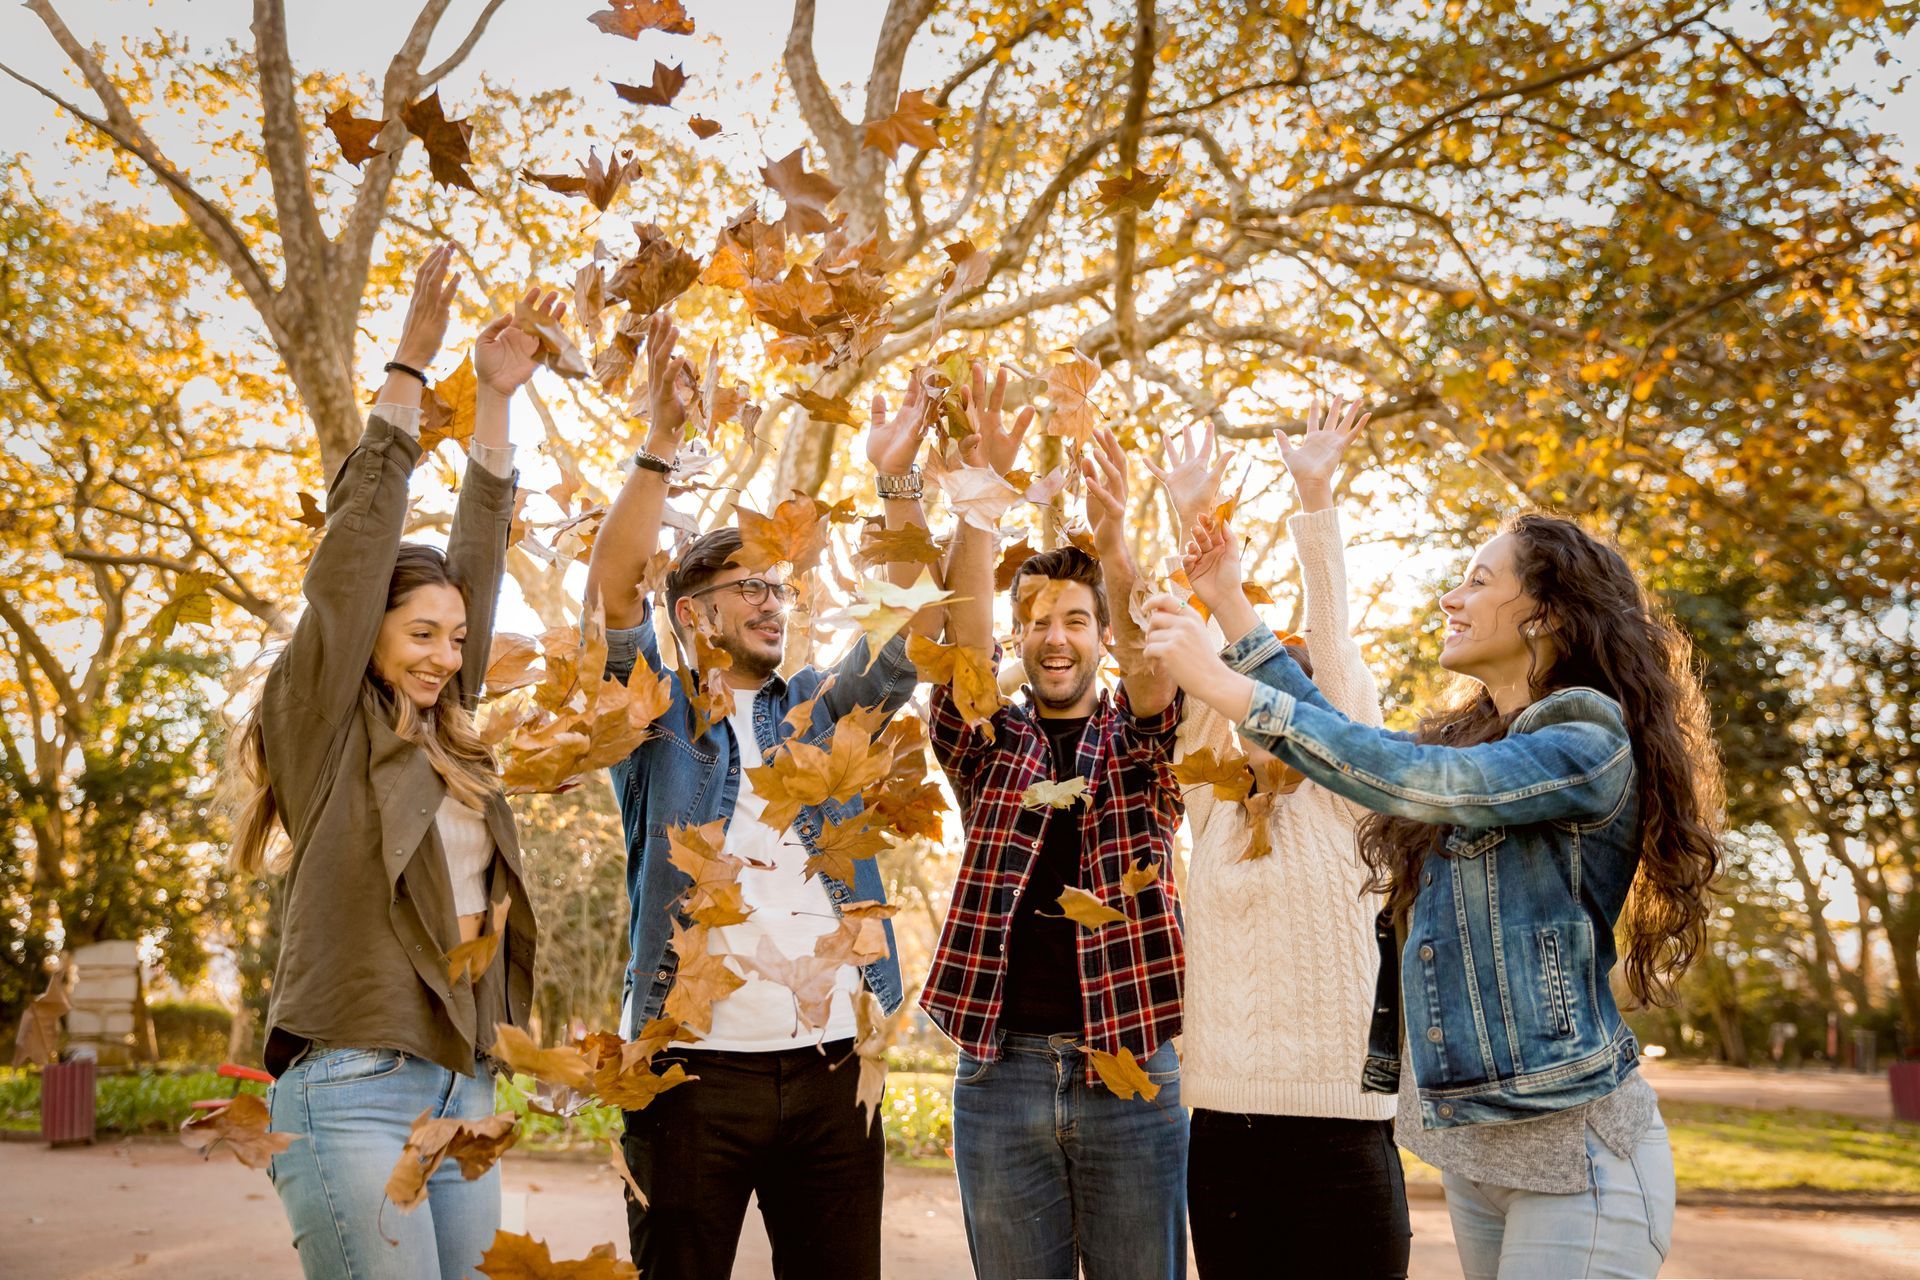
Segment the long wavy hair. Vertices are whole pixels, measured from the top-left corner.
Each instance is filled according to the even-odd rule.
[[[500,788],[499,770],[491,749],[481,741],[470,711],[462,704],[458,680],[448,680],[433,707],[423,710],[380,678],[370,660],[360,688],[360,707],[421,749],[456,801],[480,810]],[[283,871],[292,852],[272,787],[257,694],[233,729],[226,764],[226,794],[234,833],[228,862],[235,870],[248,875]],[[386,611],[392,612],[423,586],[454,587],[470,609],[468,590],[440,550],[421,544],[402,543],[387,590]]]
[[[1627,987],[1637,1004],[1664,1004],[1705,941],[1709,889],[1718,867],[1723,778],[1689,641],[1649,599],[1619,551],[1566,519],[1523,512],[1502,525],[1515,538],[1517,575],[1536,608],[1520,625],[1540,624],[1554,638],[1552,661],[1529,674],[1535,699],[1571,686],[1593,688],[1615,700],[1622,709],[1632,748],[1637,783],[1639,864],[1625,908],[1623,966]],[[1369,891],[1385,893],[1394,917],[1404,920],[1417,896],[1423,860],[1440,846],[1442,830],[1417,820],[1374,813],[1359,828],[1360,853],[1370,872]],[[1465,748],[1502,738],[1512,725],[1479,682],[1464,677],[1416,729],[1419,742]]]

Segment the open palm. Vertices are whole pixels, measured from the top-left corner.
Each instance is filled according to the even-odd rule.
[[[515,325],[513,315],[497,317],[481,333],[475,342],[473,357],[475,377],[481,386],[500,395],[510,395],[529,380],[536,366],[541,343],[537,336]],[[567,306],[557,292],[549,291],[543,295],[538,289],[529,289],[521,304],[543,320],[558,324]]]
[[[1362,402],[1357,398],[1352,400],[1335,400],[1329,405],[1317,400],[1310,406],[1305,433],[1296,441],[1281,433],[1276,437],[1285,464],[1296,485],[1304,492],[1311,488],[1329,489],[1345,450],[1370,421],[1371,412],[1362,412]]]

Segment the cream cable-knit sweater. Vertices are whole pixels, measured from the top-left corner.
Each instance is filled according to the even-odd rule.
[[[1278,801],[1268,817],[1273,853],[1255,862],[1236,862],[1248,842],[1247,821],[1240,804],[1216,802],[1210,784],[1189,789],[1185,797],[1194,850],[1183,894],[1186,959],[1182,1092],[1188,1106],[1226,1112],[1384,1120],[1394,1115],[1396,1099],[1360,1089],[1377,967],[1373,922],[1380,899],[1360,894],[1365,875],[1356,851],[1354,827],[1361,810],[1309,781]],[[1297,514],[1288,521],[1305,584],[1306,639],[1317,686],[1337,709],[1364,725],[1381,725],[1378,688],[1350,631],[1341,529],[1337,510]],[[1243,749],[1229,720],[1191,699],[1177,738],[1180,754],[1210,746],[1219,755]]]

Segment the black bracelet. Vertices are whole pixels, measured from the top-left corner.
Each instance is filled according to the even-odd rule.
[[[431,385],[429,379],[425,373],[418,369],[397,361],[389,361],[383,367],[383,371],[390,374],[396,372],[408,375],[416,379],[422,384],[423,388]]]
[[[663,476],[670,475],[671,465],[665,460],[645,450],[636,452],[631,461],[635,468],[654,471]]]

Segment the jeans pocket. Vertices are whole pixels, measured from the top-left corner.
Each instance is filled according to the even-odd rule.
[[[308,1082],[311,1086],[322,1086],[361,1083],[384,1078],[396,1074],[406,1063],[407,1055],[396,1049],[348,1049],[334,1050],[314,1056]]]
[[[956,1060],[955,1086],[978,1084],[994,1066],[991,1060],[977,1059],[961,1051]]]
[[[1180,1061],[1172,1041],[1167,1041],[1142,1064],[1149,1079],[1156,1084],[1164,1086],[1176,1082],[1180,1074]]]

